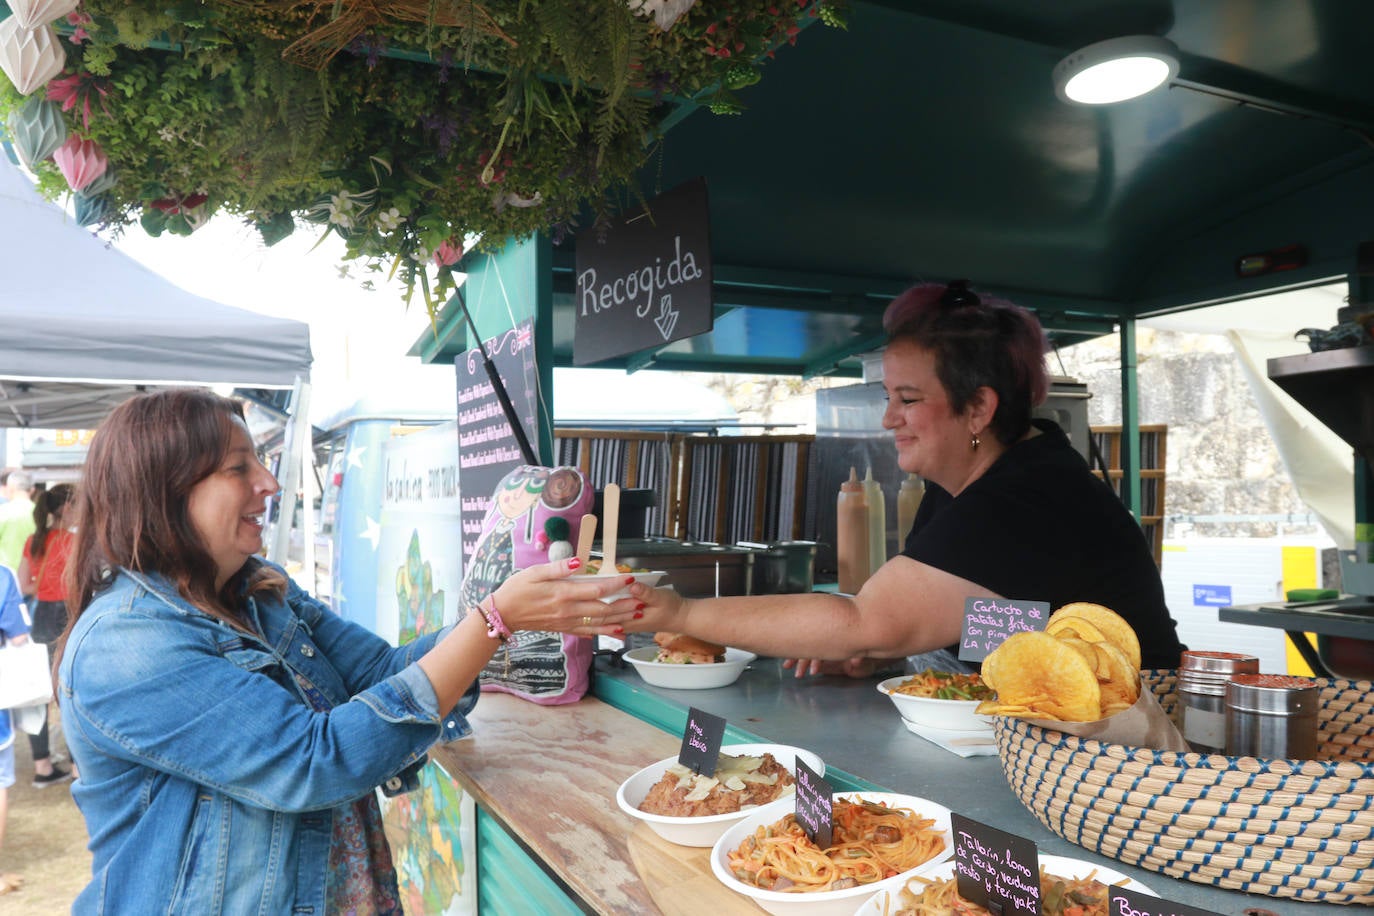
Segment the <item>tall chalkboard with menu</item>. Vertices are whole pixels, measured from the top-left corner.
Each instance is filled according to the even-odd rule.
[[[459,478],[463,560],[465,568],[477,541],[496,486],[511,468],[524,463],[522,452],[485,369],[480,351],[475,346],[455,358],[458,393]],[[485,348],[500,375],[519,420],[523,424],[527,436],[536,437],[537,375],[535,361],[533,319],[527,319],[512,329],[484,341]]]
[[[647,208],[625,214],[605,226],[595,226],[576,235],[576,298],[573,363],[582,367],[710,331],[713,326],[712,267],[710,257],[709,206],[705,179],[696,177],[648,202]]]

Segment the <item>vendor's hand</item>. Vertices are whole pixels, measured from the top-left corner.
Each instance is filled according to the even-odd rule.
[[[574,575],[581,567],[581,561],[574,557],[518,571],[501,584],[492,597],[503,620],[510,630],[555,631],[585,636],[604,635],[622,635],[627,624],[642,616],[643,603],[635,598],[626,596],[608,604],[600,599],[624,589],[635,580],[631,573],[622,577],[590,579]]]
[[[632,632],[659,631],[684,632],[683,622],[688,602],[670,586],[652,587],[639,582],[629,588],[631,595],[639,601],[642,614],[626,625],[626,630]]]
[[[810,675],[842,675],[854,678],[869,678],[878,670],[879,660],[869,657],[853,657],[842,661],[818,659],[785,659],[782,664],[784,668],[795,668],[795,677],[800,678]]]

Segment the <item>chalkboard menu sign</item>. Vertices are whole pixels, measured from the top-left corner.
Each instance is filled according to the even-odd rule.
[[[795,763],[795,802],[794,817],[807,836],[822,850],[829,848],[833,842],[833,786],[803,761],[798,758]]]
[[[472,348],[455,358],[458,392],[457,415],[462,552],[465,569],[475,547],[496,486],[511,469],[524,463],[524,457],[495,392],[478,349]],[[532,318],[483,343],[498,371],[527,436],[532,440],[537,439],[536,394],[537,381]]]
[[[1107,916],[1222,916],[1214,911],[1183,904],[1170,902],[1141,891],[1136,891],[1123,887],[1112,887],[1109,892]],[[1260,912],[1256,909],[1245,912]]]
[[[690,180],[650,201],[646,208],[617,218],[608,226],[595,226],[576,235],[574,339],[573,364],[586,366],[710,331],[713,326],[713,279],[710,255],[709,208],[705,178]]]
[[[726,719],[690,707],[678,758],[679,763],[704,776],[714,776],[726,725]]]
[[[966,599],[964,619],[958,656],[961,661],[980,662],[1012,634],[1027,631],[1043,631],[1048,623],[1050,607],[1048,602],[1010,599],[973,597]]]
[[[1002,831],[953,812],[951,822],[954,835],[954,859],[957,888],[959,896],[1003,916],[1041,916],[1038,850],[1033,841]]]

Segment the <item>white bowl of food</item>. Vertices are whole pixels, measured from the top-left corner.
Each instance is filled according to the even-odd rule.
[[[722,764],[718,766],[719,785],[710,786],[692,778],[693,774],[679,765],[677,755],[657,762],[640,770],[620,785],[616,796],[618,805],[625,813],[644,822],[666,840],[683,846],[711,847],[727,828],[766,805],[781,802],[784,810],[794,803],[794,787],[779,777],[769,783],[768,778],[778,776],[776,767],[780,765],[790,777],[795,777],[797,758],[819,774],[824,774],[824,764],[817,754],[792,746],[772,744],[730,744],[721,747]],[[644,811],[641,806],[657,786],[653,807],[666,811],[716,811],[720,813],[667,814]],[[677,783],[665,782],[664,777],[671,769]],[[764,755],[772,755],[774,764],[763,766]],[[749,778],[745,773],[758,774]]]
[[[907,844],[909,866],[892,875],[874,880],[862,874],[865,866],[872,863],[871,857],[843,855],[833,860],[850,872],[840,879],[856,883],[839,889],[801,891],[804,880],[792,882],[792,891],[759,887],[736,872],[730,858],[742,851],[741,874],[759,866],[760,860],[749,856],[745,843],[752,845],[756,832],[768,827],[800,838],[791,845],[775,841],[765,848],[773,855],[788,853],[801,857],[825,855],[793,825],[792,810],[780,804],[763,808],[728,828],[711,850],[712,871],[726,887],[753,900],[762,909],[777,916],[850,916],[874,893],[900,888],[911,876],[928,872],[952,856],[954,842],[949,809],[929,800],[909,795],[865,791],[834,794],[836,844],[855,831],[877,836],[889,856],[897,855],[889,840]],[[893,809],[893,814],[881,814],[884,808]]]
[[[641,583],[653,588],[666,575],[666,571],[637,571],[605,573],[595,572],[578,574],[574,576],[574,580],[587,580],[604,581],[619,578],[623,579],[633,576],[636,583]],[[629,596],[628,586],[600,599],[607,603]]]
[[[756,655],[747,651],[715,645],[680,634],[659,632],[655,634],[655,645],[637,648],[626,652],[623,657],[648,684],[673,689],[709,689],[727,686],[735,681]]]
[[[855,916],[888,916],[904,908],[914,908],[917,902],[930,903],[929,897],[945,903],[958,894],[953,886],[956,881],[955,864],[952,859],[944,861],[923,875],[907,879],[902,886],[877,892],[858,910]],[[1041,854],[1039,858],[1042,875],[1042,901],[1047,886],[1052,886],[1056,879],[1069,889],[1093,895],[1104,894],[1107,887],[1123,886],[1133,891],[1158,896],[1148,887],[1111,868],[1097,865],[1081,859]],[[971,916],[991,916],[984,908],[963,901],[961,911]],[[1105,896],[1100,910],[1090,908],[1090,912],[1107,912]],[[920,901],[924,894],[929,899]]]
[[[878,690],[889,697],[901,716],[909,722],[919,726],[957,731],[991,731],[992,717],[976,713],[977,705],[996,694],[984,685],[978,675],[927,671],[916,675],[905,675],[885,679],[876,686]],[[974,699],[963,699],[962,694],[972,695]]]

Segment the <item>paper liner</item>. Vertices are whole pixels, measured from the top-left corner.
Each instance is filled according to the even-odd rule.
[[[1172,720],[1159,703],[1153,692],[1142,681],[1139,698],[1131,707],[1105,719],[1092,722],[1070,722],[1054,720],[1028,719],[1033,724],[1043,728],[1108,743],[1179,752],[1191,752],[1190,747]]]

